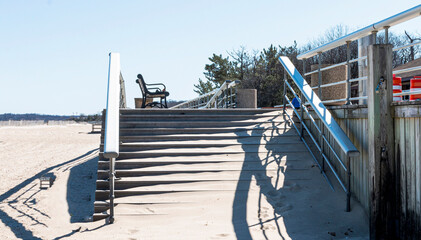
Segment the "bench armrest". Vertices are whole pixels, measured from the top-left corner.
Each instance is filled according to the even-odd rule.
[[[162,91],[160,88],[154,87],[156,88],[148,88],[148,90],[153,90],[151,89]]]
[[[162,83],[158,83],[154,84],[145,84],[148,86],[153,86],[160,85],[164,87],[165,90],[166,88],[166,86]]]

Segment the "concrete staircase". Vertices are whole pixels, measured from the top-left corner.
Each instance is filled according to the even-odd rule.
[[[194,221],[195,216],[185,216],[184,212],[190,212],[202,217],[211,216],[214,220],[223,217],[226,211],[231,214],[235,202],[242,201],[238,197],[250,191],[250,182],[271,182],[287,165],[285,161],[286,153],[290,161],[288,166],[290,170],[300,170],[312,168],[311,157],[300,141],[296,131],[285,124],[285,120],[280,111],[247,109],[215,110],[170,110],[144,109],[142,110],[121,110],[120,123],[120,155],[116,161],[115,202],[115,217],[117,222],[120,218],[133,217],[141,219],[166,215],[165,219]],[[98,165],[97,186],[94,207],[94,221],[108,217],[109,201],[109,188],[108,177],[109,161],[102,156],[103,140]],[[218,201],[218,208],[214,206]]]

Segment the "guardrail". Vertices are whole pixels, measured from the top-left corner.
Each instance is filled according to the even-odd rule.
[[[350,48],[350,44],[351,42],[371,35],[374,43],[376,43],[376,36],[379,31],[384,30],[385,32],[385,43],[389,43],[388,38],[389,28],[396,25],[417,17],[421,16],[421,4],[412,8],[373,24],[330,42],[303,53],[297,56],[298,60],[303,60],[304,70],[303,75],[306,76],[313,74],[318,73],[318,85],[311,88],[314,90],[318,89],[318,95],[322,97],[322,88],[343,84],[346,84],[348,90],[346,94],[346,98],[321,101],[323,103],[346,102],[346,104],[350,104],[354,100],[368,99],[366,95],[351,97],[351,83],[358,82],[367,81],[367,76],[361,76],[357,78],[351,79],[351,64],[363,61],[368,58],[365,56],[361,56],[357,58],[351,59]],[[321,65],[321,54],[325,52],[342,46],[346,44],[347,50],[347,59],[346,61],[322,68]],[[323,84],[322,81],[322,72],[331,69],[346,65],[348,68],[347,78],[333,83]],[[318,66],[317,70],[305,73],[305,60],[317,56]],[[421,70],[421,66],[392,71],[397,74]],[[393,51],[398,51],[421,44],[421,41],[420,41],[401,46],[395,47]],[[421,91],[411,91],[409,92],[395,93],[394,96],[403,96],[415,94],[421,94]]]
[[[240,83],[239,79],[234,81],[225,81],[221,86],[221,87],[211,92],[202,95],[198,97],[179,104],[175,106],[171,107],[171,109],[184,108],[194,108],[198,109],[213,108],[235,108],[237,105],[237,100],[236,96],[237,92],[236,86]]]
[[[329,181],[325,173],[325,163],[327,164],[343,189],[346,193],[347,197],[346,204],[346,212],[350,211],[351,184],[350,176],[351,178],[350,164],[351,158],[359,156],[359,152],[354,145],[336,122],[331,114],[323,104],[319,97],[315,94],[310,86],[301,75],[289,59],[288,57],[280,57],[279,59],[284,68],[300,91],[302,93],[300,98],[288,82],[286,76],[284,80],[284,112],[299,134],[301,139],[315,160],[325,178]],[[341,167],[347,174],[347,181],[346,183],[341,180],[337,172],[324,152],[325,145],[330,149]],[[336,152],[325,135],[324,129],[327,129],[338,145],[346,155],[346,161],[343,161]],[[304,129],[307,132],[314,144],[318,150],[322,160],[322,164],[320,164],[309,145],[304,138]],[[319,134],[319,140],[317,141],[304,121],[304,111]],[[304,97],[320,119],[323,126],[318,126],[315,120],[309,112],[307,107],[303,104]],[[287,88],[301,103],[300,114],[295,108],[287,95]],[[300,131],[291,116],[285,110],[287,102],[294,111],[300,122]]]
[[[109,199],[110,197],[109,207],[110,205],[109,223],[114,223],[114,198],[115,164],[115,160],[119,155],[119,123],[120,107],[126,107],[124,81],[121,74],[120,63],[120,57],[119,53],[109,53],[109,63],[108,80],[107,97],[106,112],[105,123],[104,146],[103,156],[109,159],[109,188],[110,192]]]
[[[386,30],[387,32],[389,28],[393,26],[409,20],[420,16],[421,12],[421,4],[412,8],[380,21],[363,28],[356,31],[331,42],[327,43],[297,56],[299,60],[307,59],[314,56],[318,54],[338,47],[347,44],[347,42],[351,42],[359,39],[363,37],[371,35],[381,30]]]

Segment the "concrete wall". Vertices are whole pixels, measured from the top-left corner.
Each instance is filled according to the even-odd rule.
[[[237,89],[237,108],[257,108],[257,90],[255,89]]]

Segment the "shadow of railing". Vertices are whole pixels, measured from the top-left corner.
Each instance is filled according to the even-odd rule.
[[[280,218],[287,212],[291,210],[292,206],[282,201],[283,197],[285,191],[290,191],[295,186],[289,186],[285,187],[285,183],[293,179],[293,173],[286,171],[286,163],[291,159],[296,160],[289,156],[297,153],[297,151],[280,151],[279,146],[273,147],[277,141],[275,138],[285,134],[292,136],[298,136],[295,130],[286,125],[277,126],[272,122],[272,128],[264,134],[258,124],[249,136],[260,137],[259,144],[266,147],[267,152],[266,156],[262,156],[263,153],[259,153],[259,145],[252,146],[253,148],[244,144],[244,138],[238,138],[238,142],[243,144],[242,147],[244,151],[247,146],[243,166],[240,175],[240,180],[237,186],[233,204],[233,214],[232,221],[237,239],[251,240],[252,236],[250,232],[251,227],[259,226],[264,239],[270,239],[266,232],[264,225],[270,222],[274,222],[279,239],[290,239],[286,230],[286,225],[285,221],[279,222]],[[247,219],[247,201],[249,193],[243,189],[250,189],[253,176],[259,189],[258,206],[258,223],[253,225],[248,224]],[[263,198],[269,203],[273,210],[273,218],[267,219],[263,219],[262,203]],[[276,164],[276,176],[268,176],[267,171],[270,164],[273,168]],[[253,165],[254,171],[246,171],[248,165]]]
[[[96,185],[96,179],[98,160],[98,155],[86,161],[81,164],[76,165],[70,168],[70,173],[67,185],[67,191],[66,198],[68,206],[68,211],[71,218],[71,223],[79,222],[83,222],[90,221],[90,218],[93,214],[95,194]]]
[[[24,194],[38,185],[38,183],[34,183],[33,182],[41,177],[41,176],[52,175],[50,171],[54,170],[58,170],[64,167],[66,171],[66,167],[73,166],[83,160],[90,155],[97,151],[99,149],[93,149],[84,154],[80,156],[65,162],[49,167],[30,177],[6,192],[0,195],[0,203],[6,203],[9,207],[23,216],[27,217],[33,221],[33,225],[40,224],[45,226],[46,225],[29,214],[17,208],[14,204],[18,202],[19,199],[23,197]],[[42,239],[35,236],[32,231],[28,229],[21,223],[4,211],[0,209],[0,220],[14,233],[16,238],[27,239]],[[37,191],[23,201],[23,205],[28,208],[44,216],[49,218],[49,216],[35,207],[36,203],[29,200],[41,191]],[[11,197],[15,194],[20,190],[28,186],[28,189],[11,200],[6,202],[6,200]],[[31,182],[34,186],[29,186]]]

